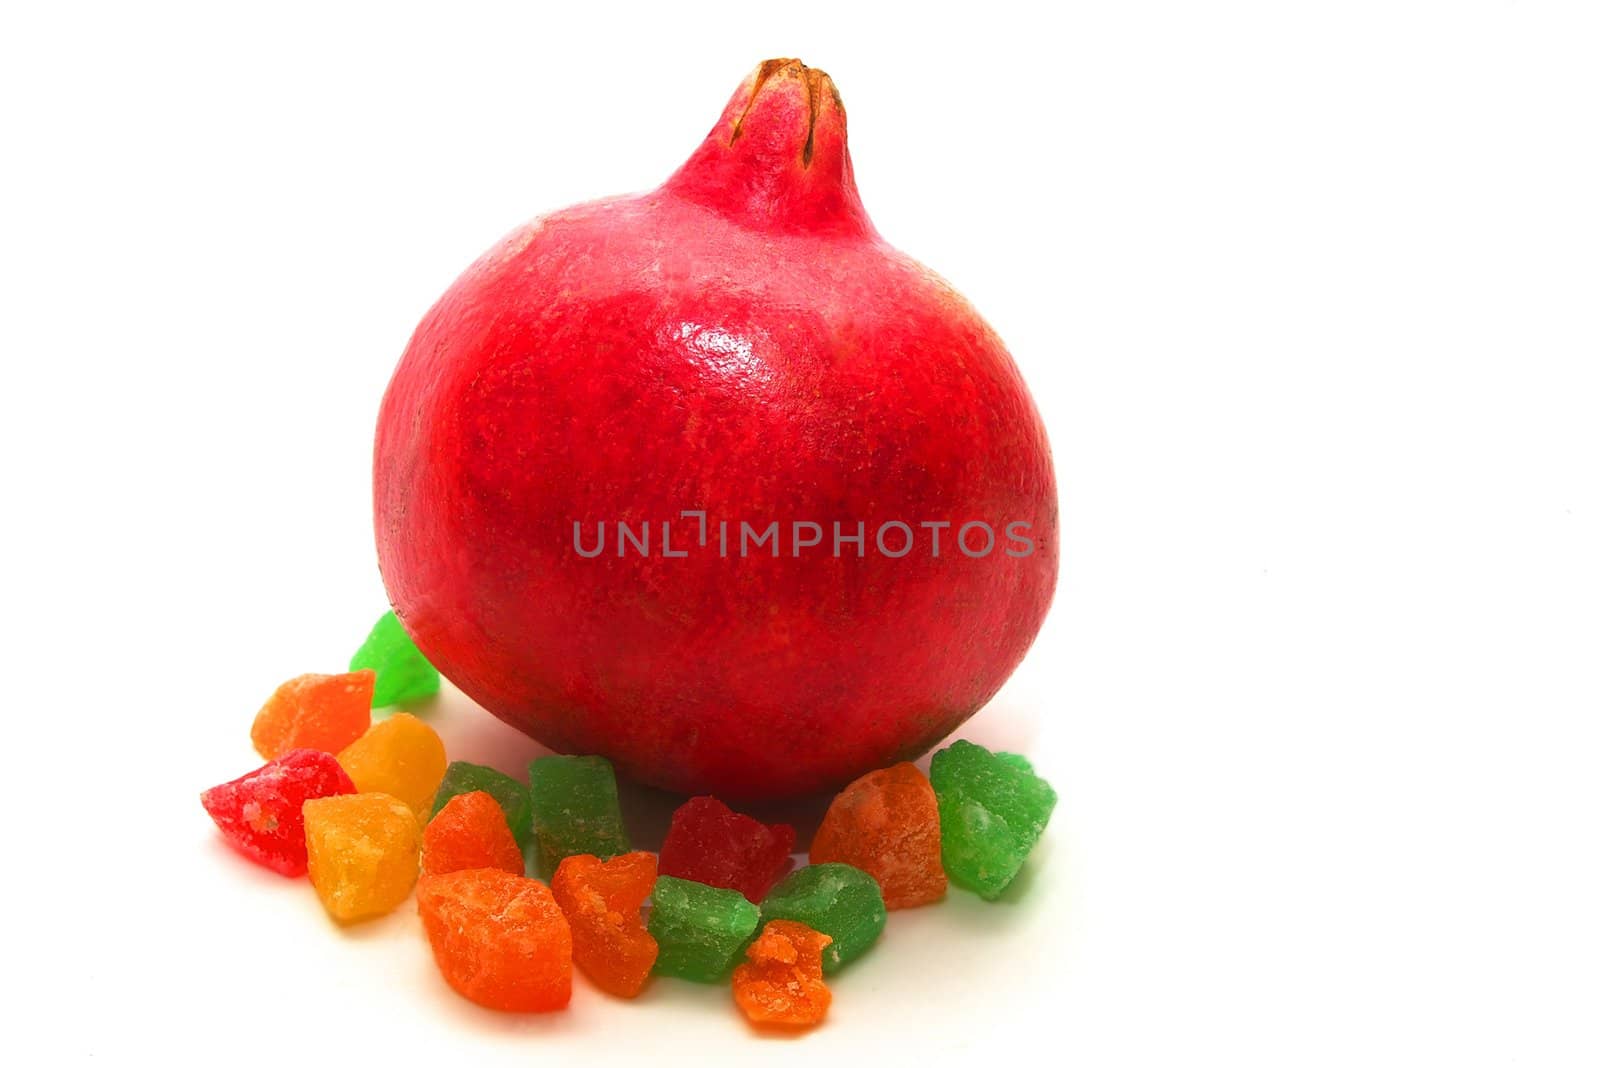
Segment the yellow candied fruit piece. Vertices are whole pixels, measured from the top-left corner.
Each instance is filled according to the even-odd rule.
[[[410,805],[385,793],[357,793],[308,800],[303,807],[310,880],[329,915],[339,922],[349,923],[386,914],[406,899],[419,876],[422,827]]]
[[[414,715],[398,713],[372,726],[364,735],[339,752],[337,759],[360,792],[386,793],[402,800],[422,819],[429,811],[448,764],[444,745],[434,730]]]

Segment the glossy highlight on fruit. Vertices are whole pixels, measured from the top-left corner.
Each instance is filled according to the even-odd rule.
[[[376,539],[383,577],[398,618],[429,661],[482,706],[560,753],[604,754],[632,778],[683,792],[751,800],[836,788],[868,771],[922,754],[987,702],[1019,662],[1039,629],[1053,593],[1058,562],[1056,486],[1043,426],[1013,361],[995,333],[948,283],[883,241],[868,218],[853,180],[843,107],[830,77],[795,60],[767,60],[745,80],[693,156],[656,191],[559,210],[513,232],[461,275],[418,326],[380,407],[374,474]],[[742,524],[782,538],[743,553]],[[999,541],[982,555],[983,534],[957,539],[981,522]],[[929,152],[927,182],[938,184],[938,152]],[[599,135],[628,136],[613,118]],[[907,94],[935,106],[933,92]]]

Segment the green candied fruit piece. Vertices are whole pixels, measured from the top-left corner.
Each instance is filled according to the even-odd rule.
[[[508,824],[519,846],[525,848],[532,834],[533,804],[529,786],[493,768],[462,761],[454,761],[448,765],[435,797],[430,819],[437,814],[451,798],[464,793],[480,791],[490,794],[503,810]]]
[[[349,670],[371,669],[377,673],[372,702],[373,709],[413,704],[431,697],[440,690],[440,674],[425,658],[408,636],[392,610],[378,620],[361,646],[351,658]]]
[[[1030,761],[1023,755],[1009,752],[994,752],[994,758],[1004,764],[1032,773],[1033,767]]]
[[[610,760],[599,756],[544,756],[533,761],[529,769],[535,833],[539,845],[540,869],[547,876],[552,876],[560,861],[571,855],[592,854],[604,860],[631,850],[622,819],[615,776]]]
[[[991,901],[1013,880],[1045,828],[1057,800],[1055,792],[1022,758],[992,752],[971,742],[959,741],[933,755],[929,775],[938,800],[943,866],[951,880]]]
[[[663,875],[655,883],[648,927],[659,946],[654,972],[707,983],[722,981],[760,926],[761,911],[739,892]]]
[[[872,876],[853,866],[841,863],[820,863],[799,869],[780,882],[760,904],[761,926],[776,918],[799,922],[831,937],[833,941],[822,951],[823,971],[831,973],[863,953],[877,940],[886,925],[887,911],[880,888]]]

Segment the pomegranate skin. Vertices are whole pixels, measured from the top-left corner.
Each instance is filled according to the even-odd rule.
[[[605,754],[634,779],[677,791],[759,800],[818,791],[926,751],[987,702],[1021,660],[1048,611],[1058,568],[1056,487],[1044,429],[1016,367],[995,333],[947,283],[882,241],[865,215],[851,175],[843,110],[828,76],[792,60],[772,60],[748,77],[700,148],[658,191],[571,207],[517,230],[469,267],[416,329],[381,405],[375,455],[375,523],[380,569],[399,619],[430,660],[477,703],[558,752]],[[881,552],[874,535],[891,520],[911,527],[914,548],[898,559]],[[975,559],[957,547],[956,531],[971,521],[994,529],[993,550]],[[649,526],[649,554],[617,549],[616,522]],[[740,523],[757,532],[779,522],[780,555],[763,544],[740,556]],[[823,542],[794,554],[791,523],[818,523]],[[589,551],[603,522],[607,538],[597,557],[576,551],[574,525]],[[719,552],[719,522],[728,523],[729,554]],[[884,543],[897,552],[905,536],[890,528]],[[834,528],[865,543],[834,542]]]

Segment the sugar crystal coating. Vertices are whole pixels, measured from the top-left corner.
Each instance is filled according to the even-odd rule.
[[[399,799],[380,793],[359,793],[308,800],[303,807],[310,880],[329,915],[343,924],[386,914],[404,901],[418,878],[421,829],[411,808]]]
[[[467,792],[482,791],[491,795],[500,805],[513,835],[521,848],[526,847],[532,835],[532,801],[529,787],[524,783],[493,768],[462,761],[451,761],[447,767],[434,798],[432,810],[435,816],[453,796]]]
[[[701,982],[721,982],[735,960],[757,929],[760,911],[739,892],[663,875],[656,880],[648,927],[659,946],[655,972]]]
[[[440,675],[413,643],[392,610],[381,617],[350,661],[350,670],[371,669],[376,672],[376,683],[371,699],[371,707],[377,708],[418,703],[434,695],[440,690]]]
[[[337,675],[305,674],[282,683],[257,713],[251,731],[252,743],[259,754],[270,761],[293,749],[304,748],[336,753],[361,736],[371,723],[370,701],[376,675],[370,670]]]
[[[791,854],[795,839],[794,827],[786,824],[768,825],[734,811],[715,797],[693,797],[675,811],[660,853],[661,873],[717,887],[737,890],[753,903],[758,903],[777,880],[793,865]]]
[[[355,792],[355,786],[331,753],[310,749],[296,749],[237,779],[211,788],[201,794],[201,802],[231,846],[254,861],[287,876],[300,876],[307,871],[307,852],[302,807],[306,800]]]
[[[339,760],[361,792],[380,792],[390,794],[406,802],[420,816],[430,811],[434,796],[445,772],[447,761],[444,745],[433,728],[409,713],[397,713],[373,726],[339,753]]]
[[[761,920],[764,924],[777,919],[796,921],[829,936],[831,941],[822,954],[823,971],[832,973],[867,950],[881,935],[886,925],[887,911],[879,886],[871,876],[858,868],[842,863],[811,864],[794,872],[777,885],[760,904]]]
[[[550,887],[572,930],[574,963],[601,989],[621,997],[635,997],[647,980],[658,955],[657,942],[646,928],[641,915],[642,906],[657,878],[656,857],[648,852],[629,852],[603,862],[593,855],[573,855],[562,860]]]
[[[422,864],[423,874],[440,874],[452,871],[480,868],[494,868],[518,875],[524,874],[524,857],[508,826],[499,804],[487,792],[475,791],[455,796],[429,821],[424,830]]]
[[[541,871],[552,875],[563,858],[588,853],[606,859],[631,850],[622,818],[612,763],[600,756],[549,756],[536,759],[530,766],[530,784]]]
[[[829,936],[800,923],[786,920],[775,920],[765,924],[761,934],[746,950],[747,961],[734,970],[732,982],[735,1003],[752,1023],[793,1027],[812,1026],[822,1021],[831,1003],[831,992],[823,981],[821,955],[831,940]]]
[[[547,886],[539,881],[495,869],[477,869],[425,876],[418,885],[417,906],[436,963],[449,985],[467,999],[488,1008],[511,1012],[540,1012],[566,1007],[571,993],[572,940],[569,925]]]
[[[959,741],[933,755],[930,778],[938,799],[944,868],[953,881],[992,901],[1011,883],[1045,828],[1057,800],[1054,790],[1023,760],[994,753],[971,742]]]
[[[842,862],[862,869],[877,881],[888,909],[925,905],[943,898],[948,881],[942,865],[938,800],[929,781],[912,763],[902,763],[862,776],[847,786],[832,802],[813,839],[809,855],[812,863]]]

